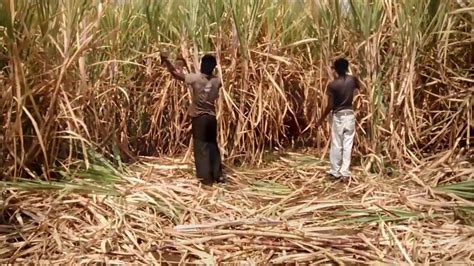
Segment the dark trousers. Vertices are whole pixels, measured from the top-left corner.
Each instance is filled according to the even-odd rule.
[[[192,118],[192,131],[194,147],[194,157],[197,177],[201,180],[201,182],[208,185],[214,182],[219,182],[222,174],[221,157],[217,142],[217,121],[215,116],[207,115],[205,114]]]

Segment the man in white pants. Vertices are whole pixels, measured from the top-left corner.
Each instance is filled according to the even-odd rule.
[[[351,156],[353,141],[355,134],[355,119],[353,105],[353,98],[357,95],[359,87],[359,83],[356,78],[348,74],[349,63],[346,59],[340,58],[335,61],[331,69],[336,72],[337,78],[329,83],[327,90],[328,100],[328,104],[324,110],[322,116],[315,126],[319,127],[329,113],[332,112],[331,127],[331,139],[330,158],[331,168],[329,173],[333,179],[345,181],[349,179],[351,175],[350,169]]]

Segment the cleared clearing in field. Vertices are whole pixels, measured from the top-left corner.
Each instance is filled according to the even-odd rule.
[[[467,161],[442,162],[433,168],[435,161],[426,161],[416,169],[390,177],[364,174],[361,168],[349,184],[331,182],[325,178],[326,163],[313,156],[293,153],[275,157],[275,161],[260,169],[229,169],[229,183],[202,190],[192,175],[192,165],[176,160],[161,158],[144,158],[142,163],[131,166],[128,175],[123,176],[104,165],[89,171],[89,178],[71,180],[69,184],[61,183],[55,188],[52,184],[34,182],[20,183],[31,190],[10,188],[3,213],[4,217],[11,217],[9,223],[0,226],[5,245],[0,249],[1,262],[86,263],[153,263],[178,262],[215,264],[228,262],[266,264],[270,263],[325,262],[340,264],[356,264],[373,262],[400,263],[451,263],[472,264],[474,251],[473,168]],[[98,195],[79,194],[81,189],[95,191]],[[459,185],[449,186],[439,180],[456,181]],[[63,191],[58,193],[41,192],[39,188]]]
[[[266,0],[57,0],[2,0],[0,10],[0,263],[78,263],[82,262],[153,263],[168,259],[210,263],[225,262],[272,263],[297,261],[353,264],[377,261],[395,264],[456,263],[473,265],[473,151],[471,147],[473,124],[474,7],[472,1],[414,0],[337,1],[329,0],[282,1]],[[235,166],[227,185],[201,191],[192,173],[189,121],[185,116],[189,100],[186,87],[171,80],[159,61],[159,50],[169,50],[173,60],[180,59],[195,71],[202,53],[215,53],[224,82],[218,104],[219,141],[226,164]],[[354,150],[356,175],[350,184],[334,184],[325,179],[326,162],[320,160],[328,149],[329,127],[315,128],[314,122],[320,115],[332,60],[343,55],[351,61],[351,71],[360,78],[362,98],[357,107],[357,132]],[[319,150],[279,157],[270,152],[306,147]],[[183,153],[185,165],[167,158]]]

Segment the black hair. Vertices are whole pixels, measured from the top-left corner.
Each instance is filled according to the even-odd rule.
[[[333,66],[338,75],[343,76],[348,72],[349,63],[346,59],[342,58],[338,58],[340,59],[335,60]]]
[[[213,71],[217,64],[216,58],[213,55],[207,54],[203,56],[201,60],[201,73],[208,75],[212,75]]]

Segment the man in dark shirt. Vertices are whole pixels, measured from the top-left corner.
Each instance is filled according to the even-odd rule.
[[[353,107],[353,99],[358,92],[359,86],[358,80],[354,77],[347,74],[349,65],[346,59],[341,58],[336,60],[331,68],[336,72],[337,78],[329,83],[327,90],[328,100],[328,104],[316,126],[319,127],[329,113],[332,112],[331,127],[331,139],[330,158],[331,168],[329,173],[333,178],[345,180],[350,178],[351,173],[349,171],[353,141],[355,134],[355,119]]]
[[[176,70],[169,60],[167,54],[161,53],[161,59],[174,78],[184,82],[191,88],[192,102],[188,110],[188,114],[192,120],[192,131],[194,147],[194,157],[197,176],[204,185],[211,185],[215,182],[221,182],[222,171],[221,158],[217,142],[217,124],[215,106],[215,102],[218,97],[219,90],[221,86],[221,82],[219,77],[212,75],[217,64],[215,56],[209,55],[205,55],[201,60],[201,64],[200,73],[195,73],[185,74]]]

